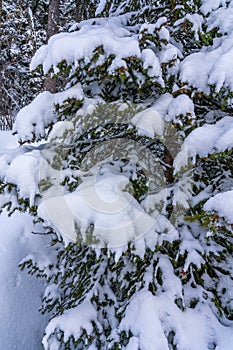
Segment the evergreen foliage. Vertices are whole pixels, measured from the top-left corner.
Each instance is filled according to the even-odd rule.
[[[41,308],[41,312],[51,312],[51,320],[46,329],[43,344],[45,349],[123,349],[127,350],[204,349],[226,349],[225,340],[232,330],[232,233],[233,217],[224,216],[225,204],[219,209],[207,210],[206,204],[218,194],[233,191],[232,148],[232,102],[233,80],[229,78],[228,65],[231,53],[228,41],[232,39],[231,25],[224,27],[223,14],[229,17],[233,9],[233,1],[224,1],[215,6],[208,0],[172,1],[99,1],[95,17],[73,25],[70,32],[56,35],[35,54],[30,67],[64,82],[62,91],[56,94],[43,92],[28,106],[19,112],[15,125],[21,143],[48,140],[39,146],[23,145],[17,150],[1,156],[1,205],[11,213],[15,210],[29,211],[35,218],[35,232],[43,232],[51,235],[52,254],[38,252],[30,255],[21,262],[21,268],[27,268],[29,272],[45,279],[47,284]],[[97,189],[111,201],[116,183],[119,187],[117,194],[128,207],[122,211],[122,226],[116,231],[120,238],[121,230],[129,239],[118,245],[113,235],[116,214],[108,212],[107,219],[101,227],[100,220],[106,220],[102,208],[83,210],[88,189]],[[83,220],[70,220],[69,225],[61,226],[67,217],[55,220],[53,216],[62,198],[69,204],[71,212],[80,211]],[[29,172],[14,173],[18,163],[26,165]],[[225,55],[226,66],[218,74],[221,61],[219,52]],[[124,227],[124,219],[129,217],[133,220]],[[203,58],[203,68],[194,65]],[[122,187],[118,184],[123,180],[128,183]],[[91,18],[93,2],[89,1]],[[133,213],[140,213],[138,222]],[[60,191],[51,192],[57,185]],[[205,139],[201,138],[206,129]]]

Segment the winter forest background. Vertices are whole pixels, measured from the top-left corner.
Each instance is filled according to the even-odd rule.
[[[0,350],[59,350],[63,349],[114,350],[231,350],[233,342],[233,286],[232,282],[233,220],[233,67],[233,0],[138,0],[66,0],[0,0],[1,21],[0,153]]]

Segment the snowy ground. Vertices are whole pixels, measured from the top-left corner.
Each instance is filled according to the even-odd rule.
[[[0,350],[37,350],[42,349],[41,342],[43,335],[44,329],[48,321],[48,316],[43,316],[37,311],[40,305],[43,286],[43,282],[29,275],[25,272],[21,272],[17,264],[30,252],[34,250],[42,249],[46,243],[46,237],[31,235],[32,227],[32,222],[29,216],[21,213],[17,213],[10,218],[4,212],[0,217]],[[12,136],[9,132],[0,132],[0,148],[13,148],[17,146],[16,138]]]

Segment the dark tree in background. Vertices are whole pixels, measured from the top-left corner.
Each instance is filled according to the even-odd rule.
[[[50,0],[0,0],[0,18],[1,23],[0,32],[0,47],[1,51],[0,64],[0,129],[5,130],[12,128],[15,117],[19,110],[33,99],[43,88],[48,91],[55,92],[57,82],[51,78],[43,77],[39,71],[31,73],[29,68],[31,59],[35,52],[41,45],[46,43],[51,36],[66,29],[79,18],[86,19],[88,7],[81,1],[75,1],[71,0],[67,1]]]
[[[29,68],[31,59],[37,48],[41,46],[45,42],[46,36],[44,22],[47,18],[43,15],[46,13],[46,1],[40,1],[38,2],[25,0],[21,1],[18,0],[14,1],[8,0],[1,2],[1,23],[0,34],[1,38],[0,45],[1,52],[0,63],[0,70],[1,74],[0,83],[0,129],[11,129],[17,112],[33,98],[42,87],[42,76],[38,73],[30,73]]]
[[[48,41],[50,37],[58,33],[59,30],[60,18],[59,8],[60,4],[60,0],[51,0],[49,3],[48,14],[47,33],[47,41]],[[55,93],[57,89],[56,88],[57,83],[56,79],[52,79],[51,77],[47,76],[44,81],[44,89],[53,93]]]

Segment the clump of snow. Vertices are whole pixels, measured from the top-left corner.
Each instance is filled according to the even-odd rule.
[[[165,45],[164,43],[162,46],[163,48],[159,54],[158,53],[159,61],[162,63],[168,63],[171,61],[177,61],[179,57],[180,60],[183,56],[178,48],[173,45],[169,43],[167,44]]]
[[[213,10],[215,10],[219,8],[221,6],[226,6],[227,0],[201,0],[202,4],[200,8],[201,12],[205,15],[209,13]]]
[[[127,67],[127,59],[131,60],[136,58],[142,61],[143,67],[146,73],[164,87],[161,64],[177,61],[182,58],[182,54],[178,48],[169,42],[170,38],[168,29],[161,25],[166,22],[166,18],[161,18],[156,24],[143,24],[139,30],[133,27],[129,27],[122,28],[122,22],[128,17],[126,15],[119,18],[113,17],[106,19],[101,19],[85,21],[83,23],[76,26],[77,31],[69,33],[61,33],[50,38],[48,44],[41,47],[34,56],[31,63],[31,71],[41,65],[45,74],[52,68],[56,74],[59,70],[58,64],[65,61],[68,65],[72,66],[73,70],[79,67],[82,69],[85,65],[90,64],[89,69],[94,69],[104,63],[107,58],[111,57],[112,61],[107,69],[112,75],[120,68],[124,68],[124,74],[129,75],[129,71]],[[163,40],[162,47],[152,51],[151,48],[140,49],[140,40],[143,31],[153,32],[157,32],[158,36]]]
[[[217,212],[220,216],[225,218],[230,224],[233,224],[233,191],[228,191],[226,192],[220,193],[212,197],[208,200],[207,201],[204,206],[204,210],[212,212],[213,211]]]
[[[159,78],[158,79],[158,81],[163,87],[164,83],[162,77],[162,70],[159,61],[154,52],[150,49],[144,49],[141,54],[143,64],[143,68],[148,71],[148,75],[151,77]]]
[[[131,121],[133,125],[135,125],[140,135],[141,134],[146,136],[153,137],[157,134],[157,135],[161,136],[163,135],[164,127],[164,120],[160,113],[155,110],[151,108],[144,110],[136,114]]]
[[[124,191],[124,189],[129,180],[125,177],[121,175],[110,175],[98,178],[89,178],[80,185],[76,191],[56,197],[52,197],[43,201],[38,208],[38,213],[48,224],[56,227],[63,236],[65,241],[70,240],[76,241],[78,232],[75,231],[76,224],[80,229],[83,241],[94,240],[98,240],[96,246],[104,246],[107,244],[109,248],[127,245],[129,241],[134,240],[151,230],[155,225],[155,220],[145,213],[136,200],[128,193]],[[92,237],[87,237],[87,231],[91,224],[93,227]]]
[[[186,95],[180,95],[175,98],[170,94],[166,93],[159,98],[151,107],[142,111],[138,113],[132,118],[131,123],[137,127],[139,134],[147,136],[152,137],[156,135],[162,136],[164,133],[165,122],[169,122],[172,121],[181,124],[182,120],[181,118],[187,115],[191,118],[195,118],[194,105],[192,100]]]
[[[97,316],[97,312],[93,305],[90,301],[84,301],[76,307],[65,311],[64,314],[53,318],[49,323],[46,328],[45,333],[43,340],[43,345],[45,350],[51,349],[51,340],[53,343],[53,350],[58,350],[60,347],[59,343],[54,342],[54,340],[49,339],[52,333],[57,329],[61,330],[64,334],[64,342],[67,342],[69,338],[73,335],[75,339],[78,339],[81,335],[84,328],[87,334],[91,335],[93,328],[92,321],[96,322]],[[101,329],[100,324],[97,326]]]
[[[183,23],[187,20],[188,21],[192,24],[192,30],[194,31],[195,35],[195,39],[198,40],[199,38],[199,37],[198,33],[202,30],[202,26],[204,21],[203,16],[196,13],[194,14],[186,14],[184,18],[177,20],[174,24],[174,26],[178,26]]]
[[[223,34],[231,34],[233,30],[233,25],[232,21],[233,13],[233,3],[231,3],[232,8],[220,8],[212,13],[210,15],[207,21],[208,29],[208,30],[212,30],[214,28],[218,28],[218,31]]]
[[[139,338],[139,344],[142,349],[153,350],[162,350],[167,349],[167,340],[165,335],[163,329],[161,322],[159,318],[159,313],[158,306],[156,300],[150,292],[143,292],[139,293],[132,299],[127,308],[125,316],[123,320],[120,325],[120,330],[131,331],[135,336]],[[135,349],[131,345],[131,349]]]
[[[63,139],[66,132],[74,130],[74,123],[70,121],[59,121],[53,125],[52,129],[49,135],[49,141],[50,141],[57,140],[55,141],[61,140]]]
[[[233,73],[231,67],[231,63],[233,59],[233,44],[232,46],[233,35],[232,34],[227,37],[223,39],[219,38],[214,39],[212,46],[202,48],[199,52],[193,53],[186,57],[180,65],[180,78],[182,82],[188,83],[198,90],[208,94],[210,93],[210,86],[215,86],[215,91],[218,93],[223,86],[233,91]]]
[[[208,349],[211,343],[218,344],[216,349],[229,350],[229,342],[233,340],[233,336],[230,328],[225,327],[219,323],[208,306],[201,303],[197,305],[195,309],[187,308],[183,311],[174,303],[169,302],[171,297],[169,290],[163,293],[158,294],[155,296],[147,290],[143,289],[132,297],[126,309],[125,316],[121,322],[119,327],[121,331],[132,331],[132,339],[126,348],[128,350],[135,350],[138,343],[142,349],[151,350],[166,350],[170,349],[166,336],[171,332],[175,332],[174,343],[180,349],[191,349],[193,350]],[[169,279],[173,281],[174,275],[173,272]]]
[[[188,159],[191,158],[195,159],[196,156],[205,157],[215,152],[222,152],[229,149],[233,148],[233,117],[224,117],[219,121],[215,124],[211,125],[205,124],[204,126],[197,128],[189,134],[185,140],[180,152],[177,155],[174,161],[175,167],[175,171],[179,171],[180,168],[188,163]]]
[[[35,195],[39,192],[38,187],[38,178],[40,158],[40,151],[35,150],[28,153],[23,154],[25,155],[21,155],[12,160],[11,164],[6,172],[4,181],[16,184],[19,190],[19,198],[29,198],[30,202],[30,206],[34,204]]]
[[[38,185],[39,173],[40,157],[40,151],[35,149],[33,150],[29,147],[22,147],[15,151],[13,150],[4,150],[0,151],[0,177],[4,182],[8,183],[12,183],[16,185],[18,190],[19,198],[30,199],[30,205],[34,204],[35,195],[39,192]]]
[[[193,118],[195,118],[194,106],[193,102],[188,96],[183,94],[178,96],[171,101],[168,106],[168,110],[166,116],[166,120],[169,121],[182,122],[182,117],[188,115]]]
[[[53,94],[47,91],[41,93],[28,105],[21,109],[16,118],[16,121],[14,125],[13,131],[17,133],[20,141],[32,141],[35,137],[35,139],[39,139],[45,136],[45,129],[51,124],[57,121],[57,116],[55,113],[55,105],[59,104],[60,105],[66,100],[70,98],[75,98],[78,100],[83,101],[84,97],[83,91],[79,83],[71,88],[59,93]]]
[[[98,6],[96,10],[95,15],[96,16],[100,15],[103,11],[106,5],[106,0],[100,0]]]
[[[44,73],[47,73],[51,67],[57,67],[58,63],[64,60],[69,64],[72,64],[84,58],[85,63],[89,63],[94,51],[97,47],[102,47],[107,56],[113,54],[120,59],[129,57],[133,55],[140,58],[141,56],[137,38],[129,35],[125,37],[125,33],[117,33],[109,27],[100,27],[94,26],[87,31],[85,27],[82,27],[79,32],[69,33],[62,33],[55,35],[49,40],[48,44],[41,47],[36,53],[31,62],[31,70],[37,69],[37,66],[42,65]]]

